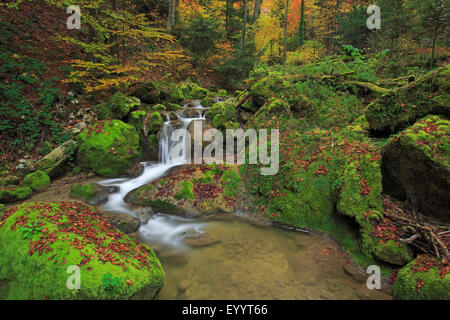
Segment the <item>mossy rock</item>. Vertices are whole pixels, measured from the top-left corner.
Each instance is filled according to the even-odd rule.
[[[154,298],[164,283],[165,274],[158,259],[152,249],[133,240],[110,225],[98,210],[86,205],[68,202],[56,203],[37,202],[9,208],[0,218],[0,279],[7,283],[2,292],[2,299],[49,299],[53,300],[68,299],[111,299]],[[79,265],[81,278],[80,289],[69,290],[67,284],[74,272],[67,268]],[[109,276],[117,279],[113,285],[107,281]]]
[[[139,106],[141,102],[138,98],[134,97],[129,97],[122,93],[123,92],[118,91],[113,95],[108,103],[100,104],[94,107],[96,113],[99,120],[115,119],[121,120],[127,117],[129,113],[134,107]]]
[[[142,133],[143,133],[144,122],[147,114],[147,112],[143,110],[137,110],[131,112],[128,119],[128,123],[134,126],[139,134]]]
[[[144,127],[146,130],[144,131],[146,135],[150,134],[154,134],[160,131],[161,127],[162,127],[164,122],[162,117],[160,113],[156,111],[154,113],[148,114],[144,121]]]
[[[151,109],[152,111],[157,112],[162,111],[166,111],[166,107],[164,105],[160,104],[157,104],[151,107]]]
[[[153,81],[149,81],[140,85],[133,91],[131,95],[136,97],[140,99],[143,103],[149,104],[153,104],[160,103],[161,101],[161,91]]]
[[[166,111],[170,112],[175,111],[176,111],[182,108],[182,106],[178,104],[172,103],[167,103],[166,106]]]
[[[206,112],[205,117],[212,120],[213,126],[218,129],[235,129],[239,126],[237,116],[237,110],[234,104],[230,102],[217,102]]]
[[[30,197],[32,193],[32,189],[30,187],[22,186],[24,187],[16,186],[8,186],[4,187],[0,187],[0,201],[4,203],[8,203],[20,201],[24,200]]]
[[[415,260],[411,262],[399,271],[395,282],[393,286],[393,292],[396,298],[404,300],[450,300],[450,274],[441,270],[446,267],[435,258],[427,255],[421,255]]]
[[[450,189],[450,122],[438,116],[431,115],[419,121],[414,125],[393,138],[390,141],[384,149],[382,161],[383,185],[385,192],[403,201],[407,201],[413,208],[423,213],[448,222],[450,221],[450,200],[448,196]]]
[[[220,172],[215,172],[212,166],[205,165],[200,166],[198,170],[186,169],[179,173],[170,175],[166,177],[152,182],[133,191],[127,195],[126,201],[137,205],[150,206],[156,212],[168,213],[191,216],[200,215],[205,215],[215,213],[229,213],[231,209],[228,204],[228,199],[237,198],[244,193],[242,179],[235,166],[223,166]]]
[[[402,129],[412,124],[418,119],[430,114],[439,114],[450,118],[450,108],[448,104],[449,99],[448,84],[448,77],[450,66],[448,65],[431,72],[415,81],[397,89],[389,93],[383,95],[369,105],[366,112],[366,115],[370,130],[379,133],[386,135],[397,132]]]
[[[210,94],[210,92],[206,89],[199,86],[196,86],[191,90],[190,95],[192,98],[193,99],[200,100],[204,98]]]
[[[113,177],[127,174],[134,163],[140,159],[141,155],[138,135],[135,128],[118,120],[112,120],[110,121],[102,121],[94,123],[91,127],[85,130],[78,136],[79,146],[77,153],[77,164],[84,168],[90,169],[94,172],[102,176]]]
[[[74,184],[70,189],[70,194],[69,192],[70,197],[81,200],[86,201],[92,200],[94,198],[95,194],[98,190],[98,189],[94,183],[89,183],[84,185],[78,184]]]
[[[266,101],[268,99],[272,97],[276,97],[280,98],[289,91],[293,88],[291,83],[283,79],[281,75],[274,74],[260,80],[252,85],[249,93],[253,100],[258,106],[262,106]]]
[[[2,177],[0,177],[0,186],[16,185],[20,182],[20,178],[16,176],[10,175],[6,175]]]
[[[56,178],[65,172],[68,168],[68,162],[74,157],[77,147],[77,142],[73,140],[70,140],[63,143],[56,148],[51,152],[37,162],[36,167],[37,169],[42,171],[52,178]]]
[[[26,175],[23,181],[23,186],[27,186],[32,188],[32,189],[37,191],[41,191],[45,189],[50,186],[50,178],[45,172],[38,170],[33,173]]]

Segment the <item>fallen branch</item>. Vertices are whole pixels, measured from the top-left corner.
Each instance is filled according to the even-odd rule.
[[[372,91],[373,92],[383,94],[391,92],[393,90],[386,89],[378,86],[374,84],[369,82],[353,81],[344,81],[344,84],[354,85],[368,89]]]

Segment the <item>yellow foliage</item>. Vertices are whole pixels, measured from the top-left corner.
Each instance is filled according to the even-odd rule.
[[[287,57],[286,64],[291,65],[302,65],[312,63],[320,59],[321,56],[325,54],[325,50],[321,44],[315,41],[306,41],[304,45],[295,51],[287,53]]]

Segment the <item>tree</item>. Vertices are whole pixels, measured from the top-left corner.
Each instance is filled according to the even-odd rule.
[[[255,0],[254,6],[253,17],[253,23],[259,18],[261,9],[262,1],[263,0]]]
[[[284,42],[283,61],[283,74],[284,72],[287,56],[287,28],[288,24],[289,8],[289,0],[286,0],[285,16],[284,31]]]
[[[305,4],[304,6],[305,1],[303,0],[301,0],[300,18],[299,23],[299,46],[301,46],[304,44],[305,34],[304,36],[305,30]]]
[[[243,0],[243,17],[241,35],[240,46],[240,50],[243,55],[245,48],[246,24],[247,24],[247,0]]]
[[[339,26],[338,29],[338,33],[342,44],[349,44],[357,48],[363,48],[367,45],[367,41],[372,31],[368,29],[366,25],[367,17],[367,6],[361,5],[358,7],[354,5],[351,10],[344,16],[339,18],[338,21]]]
[[[169,32],[171,32],[175,24],[175,7],[176,5],[175,0],[169,0],[169,8],[168,12],[167,25]]]
[[[422,30],[422,36],[428,37],[431,36],[431,45],[432,47],[430,61],[430,69],[434,65],[436,44],[440,32],[446,30],[448,26],[448,14],[450,10],[450,2],[447,0],[411,0],[408,4],[409,8],[413,9],[419,24],[419,26]]]

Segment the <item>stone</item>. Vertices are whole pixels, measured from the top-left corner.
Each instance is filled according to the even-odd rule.
[[[108,217],[107,218],[108,221],[119,230],[124,233],[126,234],[130,234],[135,232],[139,230],[141,223],[139,219],[131,217],[131,216],[124,214],[119,214],[121,215],[116,215]]]
[[[73,140],[70,140],[60,145],[47,155],[38,161],[36,165],[37,169],[42,171],[52,178],[60,176],[66,169],[66,165],[71,156],[73,155],[77,147],[77,143]]]
[[[220,243],[220,239],[218,239],[206,233],[200,233],[194,231],[188,232],[185,237],[185,244],[186,242],[189,246],[196,247],[200,247],[209,246],[215,244]]]

